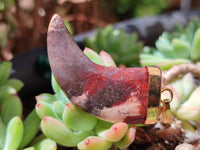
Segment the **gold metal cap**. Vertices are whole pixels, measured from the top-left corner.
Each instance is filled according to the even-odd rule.
[[[147,116],[146,119],[145,124],[155,124],[157,122],[159,114],[160,114],[159,109],[160,104],[161,90],[161,82],[162,76],[161,71],[159,67],[147,67],[149,72],[149,83],[148,100]]]
[[[162,73],[159,67],[147,67],[149,72],[149,81],[148,100],[147,116],[146,119],[145,124],[155,124],[158,120],[159,115],[161,114],[162,116],[162,122],[165,123],[169,123],[173,121],[173,116],[170,110],[170,102],[171,102],[173,98],[173,94],[171,90],[171,89],[166,88],[162,89],[161,84],[162,77]],[[161,94],[163,95],[167,95],[162,93],[169,93],[168,96],[164,96],[164,98],[161,98]]]

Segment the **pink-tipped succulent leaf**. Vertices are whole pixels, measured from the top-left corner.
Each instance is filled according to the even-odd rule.
[[[74,41],[59,15],[55,14],[52,18],[49,26],[47,39],[48,55],[52,72],[56,80],[71,102],[84,111],[104,120],[111,122],[141,123],[145,123],[147,116],[148,105],[152,103],[155,107],[159,105],[160,91],[160,71],[157,75],[158,68],[152,68],[157,69],[154,73],[156,80],[151,79],[150,71],[151,67],[137,68],[124,68],[108,67],[96,64],[86,57],[82,51]],[[159,84],[154,85],[155,82]]]

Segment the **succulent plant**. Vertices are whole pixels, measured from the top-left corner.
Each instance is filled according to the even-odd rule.
[[[195,131],[199,125],[200,115],[200,105],[199,101],[200,97],[200,88],[198,84],[196,84],[196,82],[192,74],[190,73],[188,73],[181,78],[174,81],[170,84],[167,86],[170,87],[172,89],[174,97],[172,103],[171,101],[170,106],[171,110],[176,117],[177,119],[182,121],[182,128],[186,130],[186,137],[187,135],[191,136]]]
[[[37,133],[38,133],[39,129],[40,120],[36,113],[35,109],[30,113],[24,121],[22,121],[22,113],[23,109],[22,107],[22,103],[19,96],[18,97],[17,92],[23,87],[23,83],[20,80],[16,79],[9,79],[9,77],[11,70],[12,66],[11,62],[5,61],[1,63],[0,64],[0,150],[11,150],[22,149],[28,145],[33,140]],[[34,150],[41,150],[41,148],[37,147],[38,144],[42,142],[43,141],[39,141],[31,148]],[[54,142],[54,146],[55,148],[55,143],[53,140],[52,143]]]
[[[155,44],[156,48],[150,47],[144,47],[143,51],[140,55],[140,61],[142,66],[151,65],[156,65],[160,67],[163,71],[163,85],[169,87],[173,92],[173,99],[170,104],[170,108],[174,115],[176,120],[181,122],[181,127],[184,131],[187,138],[183,138],[186,140],[189,139],[193,139],[196,134],[199,123],[200,115],[200,107],[199,103],[200,95],[199,85],[196,79],[200,77],[199,63],[200,59],[200,53],[199,48],[200,40],[199,36],[200,34],[200,28],[198,20],[194,20],[189,23],[187,27],[185,28],[178,26],[172,33],[164,32],[158,39]]]
[[[162,34],[155,43],[155,48],[147,46],[143,48],[143,53],[140,54],[140,62],[142,66],[152,65],[156,65],[160,67],[163,70],[167,70],[173,66],[174,65],[176,65],[186,63],[194,63],[200,60],[200,50],[199,52],[200,46],[200,28],[198,20],[195,19],[190,22],[186,28],[181,27],[179,26],[171,33],[165,31]]]
[[[136,131],[134,126],[129,126],[128,124],[120,122],[115,124],[104,121],[96,118],[85,112],[84,112],[71,103],[65,95],[52,75],[52,86],[55,94],[51,94],[45,93],[40,95],[36,97],[37,102],[36,107],[36,111],[39,117],[42,119],[41,124],[41,128],[44,134],[49,138],[53,140],[59,144],[68,147],[72,147],[77,146],[81,150],[105,150],[110,148],[113,144],[121,149],[128,147],[134,140]],[[95,52],[88,48],[84,50],[85,55],[86,55],[94,62],[101,65],[112,66],[116,66],[110,55],[103,50],[99,55]]]
[[[116,63],[118,65],[120,65],[121,64],[129,67],[134,66],[139,66],[139,55],[142,49],[142,43],[137,41],[137,34],[135,33],[130,34],[132,35],[128,35],[121,29],[117,29],[112,26],[113,25],[109,25],[103,29],[101,27],[98,31],[98,32],[95,37],[90,38],[86,38],[85,41],[86,46],[94,50],[98,53],[103,50],[109,53]]]

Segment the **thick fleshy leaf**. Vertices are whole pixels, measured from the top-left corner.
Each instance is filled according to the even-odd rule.
[[[133,126],[131,126],[126,133],[124,137],[123,137],[121,141],[115,143],[118,148],[120,149],[124,149],[128,147],[135,139],[136,128]]]
[[[162,52],[165,56],[169,58],[173,58],[173,47],[167,37],[167,33],[163,33],[158,39],[155,43],[157,49]]]
[[[34,145],[47,138],[44,134],[40,134],[39,136],[35,137],[31,143],[31,145]]]
[[[45,116],[51,116],[55,118],[58,118],[56,112],[54,110],[53,106],[50,104],[43,102],[39,102],[41,103],[37,103],[36,106],[36,111],[38,115],[40,118],[41,119]]]
[[[116,142],[122,139],[123,135],[124,136],[128,129],[128,124],[120,122],[118,123],[116,123],[112,125],[112,127],[106,130],[99,132],[98,135],[99,136],[107,140],[112,142]]]
[[[35,97],[37,101],[37,103],[43,102],[51,104],[57,100],[55,96],[51,94],[46,93],[42,93],[44,94],[41,94]]]
[[[21,101],[19,97],[15,95],[14,97],[14,95],[9,97],[8,97],[4,103],[3,104],[1,110],[1,115],[2,119],[5,124],[9,124],[8,123],[13,117],[18,116],[21,118],[22,116],[22,105]]]
[[[35,144],[34,147],[35,150],[57,150],[57,147],[56,142],[50,139],[46,138],[47,139],[44,139],[41,141]]]
[[[4,145],[6,133],[6,127],[2,121],[0,117],[0,149],[2,150]]]
[[[91,134],[89,133],[91,132],[74,132],[63,124],[62,122],[52,117],[46,116],[42,119],[41,126],[41,128],[44,134],[49,138],[53,140],[57,143],[64,146],[68,146],[70,147],[75,146],[84,139]]]
[[[185,63],[189,63],[190,61],[186,59],[172,59],[172,60],[165,62],[158,63],[156,66],[160,67],[160,69],[164,70],[168,70],[175,65],[184,64]]]
[[[8,79],[5,83],[5,85],[8,85],[14,88],[15,88],[15,89],[17,92],[21,90],[21,89],[24,85],[23,82],[17,79]]]
[[[200,27],[195,33],[193,40],[192,46],[191,57],[194,61],[200,60]]]
[[[14,87],[7,85],[2,85],[4,86],[0,86],[0,104],[3,104],[7,98],[8,97],[11,95],[18,93],[17,92]]]
[[[91,60],[95,63],[101,65],[105,65],[105,64],[103,60],[96,52],[91,49],[86,47],[83,52],[84,52],[85,55]]]
[[[54,103],[52,104],[55,111],[55,112],[60,119],[62,119],[62,115],[65,107],[65,104],[63,102],[59,101],[54,101],[56,102],[52,102]]]
[[[25,146],[31,142],[38,132],[39,130],[40,123],[40,119],[37,114],[35,110],[33,110],[28,116],[25,120],[24,123],[24,132],[22,141],[19,147],[20,149],[25,147]]]
[[[94,37],[88,38],[85,39],[85,45],[94,50],[98,53],[103,50],[109,53],[112,57],[116,63],[118,65],[123,64],[123,65],[131,67],[132,66],[139,66],[139,57],[138,57],[143,45],[142,43],[137,41],[137,34],[135,33],[133,33],[129,35],[126,34],[123,30],[117,29],[110,25],[109,25],[103,29],[99,29],[97,34]]]
[[[105,51],[101,51],[99,55],[99,56],[103,59],[105,66],[109,66],[116,67],[116,65],[114,61],[110,55],[106,52]]]
[[[186,42],[182,40],[178,39],[173,39],[172,41],[173,49],[174,57],[177,58],[185,58],[185,59],[189,58],[190,54],[190,47],[189,43]]]
[[[191,120],[195,121],[200,119],[200,100],[199,102],[200,96],[200,87],[198,87],[192,94],[188,100],[184,103],[181,106],[178,110],[177,113],[178,118],[185,120]]]
[[[8,124],[6,132],[6,137],[5,144],[3,150],[14,150],[18,149],[18,147],[20,144],[23,137],[23,124],[21,119],[19,118],[21,117],[16,117],[12,118]]]
[[[94,136],[90,136],[88,137],[77,145],[78,149],[81,150],[106,150],[110,148],[112,144],[112,143],[100,137]]]
[[[140,62],[142,66],[147,66],[151,65],[158,66],[163,70],[167,70],[173,66],[176,65],[185,63],[189,63],[190,61],[186,59],[178,59],[164,58],[159,56],[148,54],[140,54]]]
[[[190,73],[187,74],[183,76],[185,77],[182,77],[182,78],[175,81],[171,84],[176,91],[177,95],[178,93],[179,105],[186,101],[189,97],[196,87],[195,81],[192,74]]]
[[[182,93],[184,96],[184,98],[188,99],[197,86],[196,87],[196,82],[193,75],[191,73],[187,73],[189,74],[186,74],[183,78],[182,84],[184,89],[183,88],[183,93]],[[180,102],[183,103],[183,101]]]
[[[195,121],[200,119],[200,107],[198,106],[186,106],[188,107],[183,106],[185,107],[180,107],[177,112],[177,117],[182,120],[191,120]]]
[[[61,89],[54,77],[52,73],[51,80],[52,87],[55,93],[55,98],[56,96],[57,100],[64,102],[62,103],[66,103],[70,102],[70,101]]]
[[[98,134],[105,131],[106,130],[110,129],[112,127],[113,123],[107,122],[102,120],[98,120],[96,127],[96,133]]]
[[[196,87],[195,81],[192,74],[190,73],[189,73],[185,75],[180,79],[173,81],[171,85],[167,86],[173,91],[173,99],[171,103],[170,101],[170,108],[173,113],[176,114],[177,109],[181,106],[181,104],[185,102],[189,97]]]
[[[51,84],[53,89],[55,93],[59,93],[59,92],[61,89],[54,77],[52,73],[51,78]]]
[[[64,110],[63,115],[63,121],[66,126],[74,130],[81,131],[91,131],[95,126],[97,122],[97,118],[96,118],[85,112],[81,110],[75,106],[71,103],[67,103]]]
[[[0,65],[0,85],[4,83],[4,81],[5,83],[8,78],[10,74],[12,66],[12,63],[7,61],[3,61],[5,62],[1,62]]]

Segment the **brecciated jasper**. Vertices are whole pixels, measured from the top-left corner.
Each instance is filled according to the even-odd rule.
[[[71,100],[71,102],[84,111],[89,113],[103,120],[110,122],[124,122],[133,124],[138,123],[152,124],[156,122],[158,115],[160,102],[161,84],[161,72],[159,68],[155,67],[133,68],[125,68],[107,67],[96,64],[86,57],[82,51],[74,41],[59,15],[55,14],[52,18],[48,30],[47,42],[48,50],[48,55],[52,71],[54,76],[61,88],[65,93],[67,97]]]

